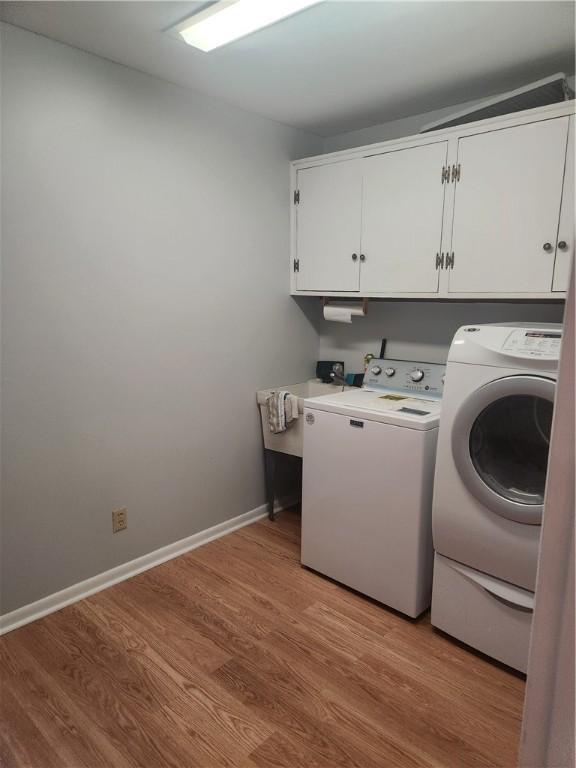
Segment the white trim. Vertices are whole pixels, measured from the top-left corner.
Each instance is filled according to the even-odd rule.
[[[548,471],[537,575],[535,605],[530,644],[527,682],[518,765],[524,768],[538,768],[542,766],[573,766],[575,759],[574,732],[575,671],[574,656],[574,618],[575,608],[574,585],[575,433],[575,353],[576,273],[573,265],[570,277],[549,454]]]
[[[263,504],[252,510],[125,563],[19,608],[0,617],[0,635],[4,634],[32,622],[143,572],[241,528],[262,519],[267,516],[267,505]],[[274,506],[276,512],[294,505],[295,499],[283,499]]]
[[[388,294],[363,291],[320,291],[294,290],[291,295],[303,297],[328,297],[353,299],[357,300],[362,298],[377,299],[388,301],[405,299],[416,300],[427,300],[436,302],[443,301],[471,301],[484,300],[492,302],[504,302],[508,303],[512,301],[525,302],[546,300],[563,304],[565,300],[565,291],[536,292],[532,293],[522,292],[510,293],[488,292],[464,293],[460,292],[408,293],[388,293]]]

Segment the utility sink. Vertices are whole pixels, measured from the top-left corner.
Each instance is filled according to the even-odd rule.
[[[317,397],[350,388],[330,383],[326,384],[317,379],[312,379],[305,382],[265,389],[257,391],[257,402],[260,410],[264,445],[266,449],[301,457],[303,453],[303,399]],[[288,391],[298,397],[298,409],[300,417],[289,425],[285,432],[277,434],[270,433],[266,408],[266,399],[269,395],[278,390]]]

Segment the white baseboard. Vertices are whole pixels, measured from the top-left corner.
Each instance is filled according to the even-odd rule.
[[[267,516],[267,505],[264,504],[248,512],[168,545],[52,594],[15,610],[0,617],[0,636],[43,617],[156,566],[259,520]],[[294,505],[298,500],[286,498],[275,504],[275,512]]]

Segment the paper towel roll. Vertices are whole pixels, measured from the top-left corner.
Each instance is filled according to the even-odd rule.
[[[346,305],[332,305],[328,304],[323,307],[324,318],[331,321],[352,324],[352,317],[357,316],[364,316],[364,312],[361,307]]]
[[[343,307],[339,306],[327,305],[324,308],[324,318],[331,321],[343,323],[352,323],[352,312],[350,308]]]

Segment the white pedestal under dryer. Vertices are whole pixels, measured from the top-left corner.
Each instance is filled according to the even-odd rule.
[[[433,510],[433,536],[435,555],[431,623],[462,641],[520,671],[526,671],[553,408],[562,331],[560,325],[500,325],[466,326],[457,331],[449,351],[435,476]]]

